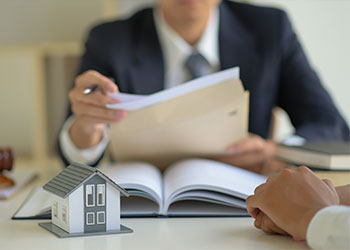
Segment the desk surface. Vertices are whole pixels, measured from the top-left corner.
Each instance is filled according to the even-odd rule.
[[[39,226],[37,220],[19,221],[14,221],[10,219],[13,214],[17,209],[29,193],[32,187],[41,185],[54,176],[60,171],[60,164],[56,161],[44,161],[34,163],[22,162],[18,162],[15,167],[22,168],[36,168],[40,173],[40,177],[35,181],[20,191],[8,200],[0,200],[0,249],[96,249],[308,249],[306,242],[297,242],[289,237],[274,235],[268,235],[254,228],[252,218],[184,218],[158,219],[154,218],[140,219],[122,219],[122,224],[132,228],[135,233],[122,235],[109,235],[62,239],[58,238]],[[331,178],[338,186],[350,181],[350,173],[335,173],[330,172],[321,174],[321,178]]]

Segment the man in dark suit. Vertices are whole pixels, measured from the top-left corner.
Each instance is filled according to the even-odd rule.
[[[295,135],[308,140],[350,140],[349,129],[309,63],[285,13],[277,9],[260,7],[228,1],[212,0],[158,0],[157,8],[142,10],[126,20],[105,23],[92,29],[86,43],[86,49],[75,85],[70,94],[73,115],[65,122],[59,138],[59,147],[62,158],[66,164],[73,160],[87,163],[91,165],[97,164],[102,156],[108,142],[108,131],[105,125],[118,122],[127,115],[125,111],[107,110],[105,105],[116,101],[106,96],[107,92],[122,92],[138,94],[150,94],[179,84],[196,76],[193,70],[198,65],[208,73],[239,66],[244,87],[250,92],[249,137],[229,148],[230,156],[218,160],[258,172],[269,172],[275,168],[273,157],[276,143],[267,140],[268,136],[272,109],[277,105],[287,112],[296,131]],[[88,95],[83,94],[84,89],[97,84],[102,90]],[[116,84],[109,79],[114,78]]]

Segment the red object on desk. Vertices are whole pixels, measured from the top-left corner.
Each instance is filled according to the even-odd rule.
[[[0,189],[3,189],[11,187],[15,185],[14,181],[3,174],[4,170],[11,171],[13,167],[14,159],[12,151],[10,148],[2,149],[0,147]]]

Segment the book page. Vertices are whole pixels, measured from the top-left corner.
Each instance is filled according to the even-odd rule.
[[[184,198],[186,198],[186,191],[191,191],[196,190],[198,193],[200,190],[213,191],[212,194],[218,192],[242,199],[246,199],[249,195],[253,194],[255,188],[266,181],[266,177],[229,165],[211,160],[201,159],[187,159],[174,164],[167,169],[164,175],[164,198],[165,202],[164,207],[164,211],[170,205],[173,200],[176,200],[178,195],[180,195]],[[193,193],[189,192],[189,196],[193,196]],[[229,202],[226,198],[223,202]],[[207,198],[213,199],[213,196]]]
[[[51,203],[50,194],[42,189],[41,187],[35,187],[31,192],[21,206],[16,212],[12,218],[13,219],[33,219],[50,218],[51,214]]]
[[[107,93],[108,96],[115,99],[119,100],[120,102],[121,103],[126,104],[124,103],[134,102],[142,99],[146,97],[146,95],[138,95],[134,94],[120,93],[114,94],[116,93]]]
[[[223,217],[246,217],[250,214],[244,209],[236,207],[224,206],[219,204],[211,203],[195,200],[184,200],[171,204],[166,214],[169,217]]]
[[[154,201],[161,206],[162,202],[162,177],[161,173],[159,169],[150,164],[142,162],[128,162],[130,163],[108,164],[103,164],[99,167],[100,171],[110,178],[119,185],[128,191],[132,195],[139,196],[150,199]]]
[[[201,190],[191,190],[177,195],[172,201],[172,203],[177,202],[175,201],[192,200],[201,201],[219,204],[227,206],[236,207],[245,209],[246,208],[245,201],[244,199],[237,198],[233,196],[211,191]]]
[[[128,197],[121,197],[121,215],[123,218],[132,217],[154,217],[158,216],[159,212],[159,205],[152,200],[137,196],[132,195]]]

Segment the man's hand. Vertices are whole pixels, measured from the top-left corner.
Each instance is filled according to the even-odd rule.
[[[100,142],[101,136],[101,132],[106,124],[111,124],[120,121],[125,117],[126,113],[125,111],[107,109],[105,105],[113,103],[118,103],[119,101],[107,96],[108,92],[113,93],[117,93],[118,89],[114,82],[97,72],[92,70],[84,73],[77,77],[75,83],[75,87],[70,91],[69,96],[72,106],[72,110],[76,118],[69,132],[72,140],[78,148],[88,148],[96,145]],[[88,95],[84,94],[84,89],[94,86],[98,86],[100,90],[95,91]]]
[[[253,195],[248,197],[246,202],[248,211],[255,219],[255,226],[266,232],[271,233],[290,234],[295,240],[305,240],[306,236],[307,228],[313,216],[321,209],[327,206],[334,205],[339,205],[339,197],[331,181],[319,179],[312,171],[305,167],[300,167],[294,170],[286,169],[276,175],[269,178],[266,183],[257,187]]]
[[[243,140],[228,148],[229,156],[221,157],[214,158],[214,160],[220,161],[225,163],[239,167],[244,169],[258,173],[266,174],[279,171],[285,166],[285,163],[278,161],[274,158],[276,149],[275,143],[271,141],[266,141],[257,135],[249,134],[249,136]]]
[[[340,200],[340,205],[350,206],[350,184],[342,186],[335,187]]]

